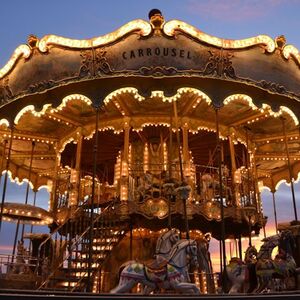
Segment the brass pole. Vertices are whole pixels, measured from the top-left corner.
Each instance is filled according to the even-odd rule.
[[[32,145],[30,161],[28,177],[28,181],[26,189],[25,204],[25,206],[28,202],[28,198],[29,194],[30,184],[32,169],[33,157],[35,145],[35,143],[36,142],[32,141]],[[25,224],[22,224],[21,238],[22,242],[24,240],[24,236]]]
[[[88,280],[87,285],[87,290],[88,292],[92,292],[92,283],[91,281],[93,257],[93,242],[94,232],[93,234],[94,226],[94,208],[95,188],[96,180],[97,166],[98,144],[98,136],[99,118],[99,114],[100,110],[98,105],[96,108],[96,114],[95,135],[95,140],[93,150],[93,170],[92,187],[91,208],[90,220],[89,241],[89,247],[88,268],[88,272],[87,276]]]
[[[3,150],[2,154],[1,167],[0,181],[0,185],[1,185],[2,177],[2,171],[4,164],[6,152],[6,149],[8,141],[6,138],[3,143]]]
[[[292,169],[290,161],[290,157],[288,147],[286,131],[285,120],[282,116],[281,121],[282,119],[283,136],[284,134],[285,149],[287,157],[287,162],[288,166],[289,174],[290,179],[292,196],[294,213],[296,223],[298,220],[297,211],[295,195],[293,178],[292,171]]]
[[[6,162],[6,166],[5,171],[6,169],[4,180],[3,188],[1,205],[0,214],[0,231],[1,233],[2,221],[3,211],[6,194],[7,184],[8,177],[8,173],[10,161],[11,152],[13,139],[14,125],[12,125],[11,129],[10,140],[9,145],[7,158]]]
[[[218,156],[218,160],[219,180],[219,192],[221,211],[221,232],[222,250],[223,270],[223,274],[224,274],[223,278],[222,283],[223,290],[225,290],[227,285],[226,278],[227,275],[226,270],[226,255],[225,234],[225,230],[224,209],[223,197],[222,176],[222,163],[221,158],[222,160],[221,145],[219,127],[219,116],[218,112],[219,108],[215,108],[216,122],[216,132]]]
[[[277,214],[276,207],[275,194],[275,190],[270,193],[272,193],[273,207],[274,214],[275,224],[276,234],[278,233],[278,229]]]
[[[180,144],[180,139],[178,122],[178,118],[176,101],[173,101],[174,115],[175,119],[176,133],[178,148],[179,160],[180,172],[181,180],[182,184],[184,180],[183,168],[182,164],[182,160],[180,148],[181,142]],[[182,202],[183,200],[184,217],[185,223],[186,239],[188,239],[190,238],[189,233],[189,227],[187,215],[186,199],[183,196]]]

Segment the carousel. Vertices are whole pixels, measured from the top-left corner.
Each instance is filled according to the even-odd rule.
[[[224,292],[230,283],[230,293],[241,292],[246,268],[257,283],[250,291],[259,292],[273,288],[280,281],[281,289],[297,289],[297,268],[300,264],[300,226],[297,214],[297,197],[294,187],[300,168],[300,133],[299,128],[300,106],[300,53],[293,45],[287,45],[283,35],[275,39],[262,35],[241,40],[227,40],[208,35],[188,24],[177,20],[165,21],[160,11],[155,9],[149,13],[149,21],[135,20],[106,35],[84,40],[75,40],[53,35],[40,38],[30,34],[27,44],[17,47],[11,58],[0,71],[0,122],[1,212],[0,227],[5,222],[15,223],[13,253],[1,256],[0,288],[105,293],[184,293],[196,294]],[[294,218],[289,224],[276,224],[277,236],[266,237],[260,250],[251,252],[251,238],[263,231],[267,221],[263,211],[260,193],[262,187],[268,187],[273,194],[274,205],[277,184],[283,180],[290,184]],[[7,184],[17,179],[28,184],[24,201],[7,202]],[[220,273],[213,271],[209,250],[211,236],[220,241]],[[35,196],[41,186],[49,190],[48,210],[38,207],[28,194],[32,188]],[[238,245],[238,257],[229,262],[225,239],[235,239]],[[267,267],[266,259],[273,267],[277,262],[283,272],[276,277]],[[278,245],[279,256],[272,260],[269,251]],[[242,237],[249,239],[249,249],[242,249]],[[37,233],[39,226],[47,226],[48,232]],[[237,269],[240,276],[231,276]]]

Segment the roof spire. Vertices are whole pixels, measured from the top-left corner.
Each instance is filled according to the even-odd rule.
[[[153,9],[149,12],[148,16],[151,24],[154,29],[154,34],[157,35],[161,35],[161,30],[164,23],[164,18],[162,15],[161,11],[157,9]]]

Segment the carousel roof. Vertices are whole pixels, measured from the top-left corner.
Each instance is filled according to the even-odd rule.
[[[64,170],[55,170],[55,158],[61,155],[64,162],[70,165],[75,150],[67,146],[72,140],[76,143],[81,133],[85,138],[83,165],[88,169],[92,164],[90,152],[95,125],[95,107],[100,106],[100,127],[103,147],[99,147],[98,163],[111,169],[123,144],[123,128],[128,125],[132,128],[131,140],[155,135],[155,129],[146,129],[151,125],[167,130],[176,126],[173,116],[173,103],[177,105],[179,127],[188,126],[190,147],[197,164],[207,163],[207,147],[215,147],[213,134],[215,130],[215,108],[219,108],[221,136],[226,140],[229,136],[239,145],[246,144],[247,134],[249,138],[249,148],[255,155],[259,179],[272,188],[282,179],[289,179],[287,168],[282,123],[284,119],[288,139],[287,141],[292,164],[293,176],[297,178],[300,167],[300,148],[298,127],[300,114],[300,53],[293,45],[286,45],[284,37],[273,39],[265,35],[239,40],[227,40],[208,35],[188,24],[177,20],[164,22],[162,15],[154,15],[150,21],[135,20],[106,35],[86,40],[74,40],[52,35],[48,35],[40,39],[30,35],[27,45],[22,45],[17,48],[8,62],[0,71],[0,128],[2,156],[7,150],[9,137],[13,133],[14,141],[12,147],[10,169],[12,176],[21,179],[28,177],[32,141],[35,145],[31,180],[36,187],[43,185]],[[13,132],[9,128],[15,123]]]

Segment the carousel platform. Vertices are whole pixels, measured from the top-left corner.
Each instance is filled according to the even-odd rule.
[[[103,294],[81,293],[70,293],[42,291],[35,291],[13,290],[6,290],[2,289],[0,292],[0,300],[9,299],[24,299],[22,300],[31,299],[42,300],[51,298],[57,300],[70,299],[68,300],[77,299],[83,299],[81,298],[90,299],[152,299],[188,299],[186,298],[193,299],[213,300],[222,299],[234,299],[238,300],[249,299],[249,300],[260,299],[276,300],[283,299],[299,299],[300,295],[300,290],[296,291],[278,293],[274,294],[273,293],[265,294],[253,295],[237,294],[233,295],[225,294],[210,294],[203,294],[194,296],[192,295],[172,295],[168,294],[158,295],[152,295],[146,296],[134,294],[124,294],[120,295],[110,294]]]

